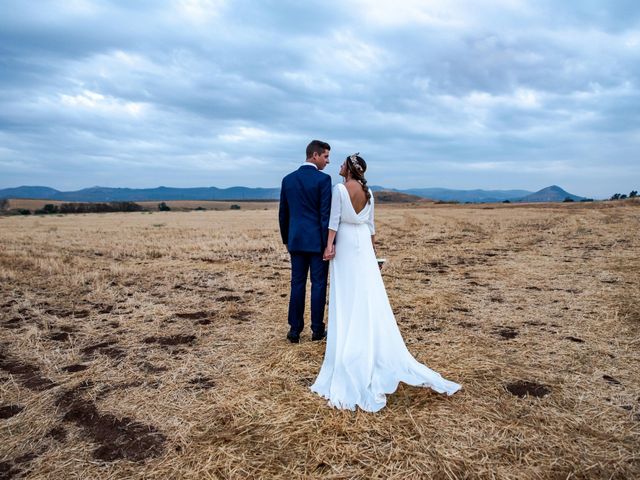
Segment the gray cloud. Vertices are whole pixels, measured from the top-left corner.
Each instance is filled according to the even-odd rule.
[[[582,1],[576,5],[549,1],[501,0],[481,2],[400,0],[392,5],[366,0],[343,2],[260,2],[212,0],[182,0],[158,2],[104,2],[77,0],[66,2],[40,2],[37,8],[24,2],[6,1],[0,29],[0,187],[43,183],[63,190],[98,184],[114,186],[278,185],[281,177],[302,160],[303,148],[312,137],[331,142],[333,162],[358,149],[370,163],[370,183],[399,187],[445,186],[455,188],[540,188],[555,182],[581,195],[604,196],[638,187],[640,176],[636,152],[640,150],[640,8],[634,1]],[[337,166],[327,167],[337,180]]]

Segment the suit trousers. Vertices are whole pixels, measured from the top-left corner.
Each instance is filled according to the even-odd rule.
[[[295,252],[290,252],[291,260],[291,288],[288,317],[291,333],[297,335],[301,333],[304,327],[304,314],[307,278],[310,270],[311,273],[311,328],[314,333],[320,334],[325,331],[324,318],[329,262],[323,261],[321,253]]]

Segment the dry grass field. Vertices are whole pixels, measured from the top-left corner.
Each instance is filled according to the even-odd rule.
[[[382,275],[403,336],[416,358],[464,387],[450,398],[420,388],[401,386],[379,414],[333,410],[308,390],[322,363],[324,343],[311,342],[308,328],[299,346],[285,342],[289,273],[288,256],[278,238],[276,209],[185,212],[126,213],[0,218],[0,478],[375,478],[625,479],[640,478],[640,204],[608,201],[600,204],[461,206],[444,205],[382,206],[376,211],[380,254],[388,259]]]

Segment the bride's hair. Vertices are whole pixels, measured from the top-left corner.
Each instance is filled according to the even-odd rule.
[[[356,154],[351,155],[346,158],[346,164],[352,178],[360,183],[367,197],[367,202],[370,202],[371,194],[367,185],[367,181],[364,176],[367,168],[367,164],[363,158],[359,156],[359,153],[354,153]]]

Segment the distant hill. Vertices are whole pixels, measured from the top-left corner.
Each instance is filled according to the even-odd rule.
[[[581,201],[584,197],[574,195],[566,191],[557,185],[553,185],[542,189],[529,195],[523,197],[518,201],[523,202],[562,202],[568,198],[574,201]]]
[[[46,187],[36,187],[24,186],[15,188],[0,190],[0,198],[25,198],[57,200],[71,202],[99,202],[122,201],[203,200],[274,200],[279,198],[279,188],[262,188],[234,187],[223,189],[212,187],[180,188],[162,187],[146,189],[114,188],[97,186],[76,191],[64,192]]]
[[[479,203],[495,203],[507,200],[513,201],[515,199],[523,197],[534,192],[523,190],[484,190],[480,189],[468,190],[459,190],[440,188],[420,188],[416,189],[409,189],[401,190],[402,192],[436,200]]]
[[[440,188],[387,189],[396,192],[408,194],[440,201],[456,201],[462,203],[470,202],[473,203],[498,203],[507,200],[511,202],[563,202],[567,197],[575,201],[579,201],[584,198],[567,192],[558,186],[554,185],[535,192],[524,190],[484,190],[480,189],[468,190],[460,190]],[[379,186],[371,186],[372,190],[388,190],[383,187]]]
[[[433,200],[446,201],[455,201],[463,203],[467,202],[478,203],[486,202],[487,203],[497,203],[506,200],[513,201],[533,193],[533,192],[525,190],[484,190],[480,189],[468,190],[461,190],[442,188],[423,188],[401,189],[388,189],[383,186],[371,186],[372,191],[387,190],[403,193]]]
[[[23,198],[46,199],[51,198],[60,193],[58,190],[48,187],[40,186],[19,186],[21,187],[14,188],[0,189],[0,198]]]
[[[100,187],[98,186],[75,191],[63,192],[52,188],[40,186],[23,186],[15,188],[0,189],[0,198],[43,199],[70,202],[152,201],[203,200],[278,200],[280,188],[252,188],[239,186],[230,188],[204,187],[184,188],[162,187],[143,189]],[[373,192],[385,191],[383,198],[395,199],[387,201],[413,202],[420,198],[431,200],[479,203],[498,203],[507,200],[511,202],[563,202],[567,197],[579,202],[583,198],[567,192],[557,185],[551,186],[534,193],[526,190],[458,190],[442,188],[428,188],[396,189],[375,185],[370,187]]]
[[[380,203],[405,203],[426,202],[430,200],[419,196],[413,195],[408,194],[395,191],[381,190],[375,192],[375,202]]]

